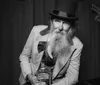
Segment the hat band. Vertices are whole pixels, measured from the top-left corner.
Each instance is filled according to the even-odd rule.
[[[75,17],[75,15],[72,15],[62,11],[59,11],[58,14],[58,16],[65,17],[65,18],[70,17]]]

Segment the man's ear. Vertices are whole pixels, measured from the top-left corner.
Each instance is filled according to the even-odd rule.
[[[50,28],[50,32],[53,32],[54,29],[52,28],[54,28],[53,24],[53,20],[50,20],[49,22]]]

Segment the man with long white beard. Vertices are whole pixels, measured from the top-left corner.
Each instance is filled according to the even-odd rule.
[[[49,56],[50,54],[52,58],[51,52],[52,53],[59,55],[57,57],[62,55],[63,57],[66,53],[67,55],[70,50],[70,47],[71,45],[73,43],[68,40],[70,37],[67,31],[70,29],[71,31],[70,27],[69,23],[68,25],[67,23],[65,27],[63,27],[63,23],[66,23],[64,22],[59,20],[58,22],[57,19],[54,19],[52,23],[51,21],[51,26],[50,35],[48,39],[48,45],[47,50],[49,54]],[[57,26],[56,24],[57,22]],[[53,28],[53,32],[52,30]],[[61,30],[63,31],[60,31]]]
[[[41,25],[35,26],[33,27],[29,36],[22,52],[19,58],[20,61],[21,73],[19,80],[20,81],[20,85],[60,85],[72,85],[78,82],[79,69],[80,63],[80,58],[83,45],[79,39],[75,36],[76,25],[75,22],[76,22],[78,18],[75,16],[74,9],[77,6],[70,2],[68,3],[67,4],[67,9],[66,6],[59,6],[58,8],[53,10],[50,14],[50,22],[49,26],[45,25]],[[48,83],[45,81],[43,80],[47,79],[51,81]],[[69,7],[72,6],[71,8]],[[72,0],[68,0],[70,1]],[[60,4],[61,5],[61,1]]]

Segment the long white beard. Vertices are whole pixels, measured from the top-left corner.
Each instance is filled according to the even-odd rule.
[[[47,51],[50,57],[53,58],[52,53],[53,49],[52,51],[54,43],[54,42],[57,35],[54,33],[50,33],[48,39],[47,43],[48,41],[47,46]]]
[[[51,58],[55,57],[56,56],[63,56],[67,54],[70,50],[70,45],[67,39],[66,35],[62,35],[61,33],[52,32],[51,34],[50,32],[50,35],[48,39],[47,51]]]

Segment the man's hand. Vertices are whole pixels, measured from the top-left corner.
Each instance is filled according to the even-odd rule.
[[[46,83],[44,82],[39,82],[35,84],[33,85],[46,85]]]
[[[33,74],[28,74],[28,78],[32,85],[33,85],[38,82],[39,82],[36,77],[36,76],[31,75]]]
[[[28,78],[32,85],[46,85],[46,83],[44,82],[38,81],[37,77],[32,75],[33,74],[28,74]]]

